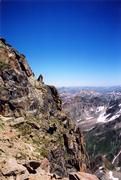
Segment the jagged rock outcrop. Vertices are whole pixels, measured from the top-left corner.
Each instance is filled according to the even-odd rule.
[[[0,160],[11,157],[16,159],[17,163],[24,164],[24,161],[37,160],[41,160],[46,157],[49,161],[50,165],[50,172],[57,175],[61,177],[66,176],[71,172],[76,171],[87,171],[88,163],[88,157],[85,150],[85,146],[83,141],[83,137],[79,129],[77,129],[70,119],[62,112],[61,107],[61,100],[55,87],[46,85],[41,81],[37,81],[31,69],[27,63],[25,56],[21,54],[16,50],[6,43],[5,39],[0,39],[0,130]],[[5,174],[2,172],[1,177]],[[32,179],[33,177],[29,178]]]
[[[69,173],[69,177],[62,178],[55,174],[49,173],[46,168],[46,167],[48,164],[47,160],[45,159],[44,158],[43,162],[35,161],[31,161],[25,164],[21,164],[17,163],[16,159],[12,158],[1,162],[0,165],[1,175],[2,173],[2,178],[1,180],[21,180],[60,180],[58,179],[63,180],[98,180],[95,175],[92,175],[87,173],[81,172]]]
[[[31,114],[37,115],[44,111],[48,113],[48,115],[52,111],[56,111],[56,107],[61,110],[61,104],[58,96],[57,95],[57,91],[54,87],[50,86],[51,87],[42,84],[41,81],[37,81],[35,78],[31,69],[27,63],[25,56],[22,55],[14,49],[3,43],[3,39],[0,44],[1,45],[0,52],[0,83],[1,81],[0,107],[1,114],[5,116],[15,116],[17,117],[33,113]]]

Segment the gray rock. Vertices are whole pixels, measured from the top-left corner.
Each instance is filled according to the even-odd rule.
[[[2,166],[1,171],[4,176],[14,176],[12,175],[16,176],[18,174],[25,174],[27,170],[26,169],[24,166],[17,163],[16,159],[12,158],[10,159],[9,159],[4,162],[3,162]]]
[[[24,123],[25,121],[24,117],[20,117],[15,119],[14,120],[14,121],[9,124],[12,126],[14,126]]]

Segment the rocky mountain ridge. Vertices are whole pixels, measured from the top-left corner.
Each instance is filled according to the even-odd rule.
[[[84,172],[89,172],[89,160],[85,148],[85,144],[83,140],[83,136],[79,128],[76,127],[70,118],[68,118],[62,110],[62,103],[57,90],[54,86],[49,86],[44,84],[42,74],[37,80],[28,64],[24,55],[20,53],[5,41],[2,37],[0,40],[0,179],[2,180],[6,179],[17,180],[38,180],[61,179],[65,177],[68,179],[82,179],[79,177],[89,177],[91,180],[91,175],[84,174]],[[81,170],[82,174],[75,174]],[[94,175],[92,179],[97,179]]]

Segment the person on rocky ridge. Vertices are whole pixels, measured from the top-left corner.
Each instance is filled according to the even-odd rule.
[[[40,74],[37,80],[38,81],[43,84],[44,84],[43,78],[42,74]]]

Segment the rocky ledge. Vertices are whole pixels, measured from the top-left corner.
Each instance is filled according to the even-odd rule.
[[[0,163],[0,167],[2,176],[2,180],[10,179],[11,180],[47,180],[60,180],[58,179],[67,180],[98,180],[96,177],[96,176],[86,173],[82,172],[69,173],[69,176],[64,178],[62,178],[55,174],[50,173],[49,171],[50,165],[49,167],[49,162],[46,158],[41,161],[39,161],[31,160],[22,164],[17,163],[16,159],[12,158],[8,159],[1,162]]]
[[[0,179],[23,180],[27,179],[40,180],[45,180],[62,178],[66,177],[68,179],[79,179],[84,176],[86,177],[90,176],[90,178],[86,178],[86,180],[91,179],[91,175],[85,175],[84,172],[89,172],[89,160],[86,151],[82,133],[63,112],[61,108],[61,100],[55,87],[46,85],[44,84],[42,75],[41,74],[37,80],[34,75],[34,74],[28,64],[24,55],[20,53],[5,41],[2,37],[0,40]],[[77,171],[81,173],[76,174]]]

